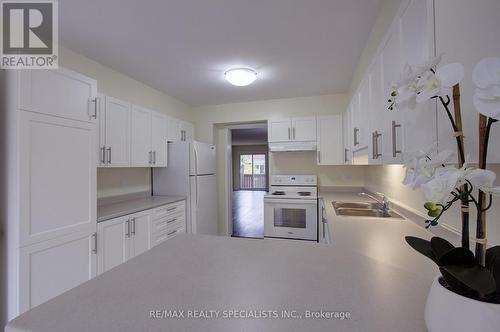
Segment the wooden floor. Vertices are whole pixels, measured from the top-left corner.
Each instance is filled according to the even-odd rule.
[[[237,237],[241,237],[264,238],[264,212],[263,199],[266,192],[264,191],[249,191],[241,190],[233,192],[232,212],[233,232],[233,236]]]

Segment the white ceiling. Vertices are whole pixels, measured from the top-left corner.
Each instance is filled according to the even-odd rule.
[[[149,85],[194,106],[347,92],[354,70],[379,11],[381,0],[152,0],[148,1],[130,0],[61,0],[60,5],[60,32],[62,45]],[[259,72],[260,77],[253,85],[246,87],[233,87],[223,80],[223,73],[227,68],[249,65]]]

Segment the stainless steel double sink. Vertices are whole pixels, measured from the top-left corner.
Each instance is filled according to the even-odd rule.
[[[343,202],[333,201],[332,203],[335,211],[337,215],[344,216],[369,217],[378,218],[382,218],[405,219],[403,217],[391,209],[387,213],[383,209],[383,204],[374,202],[373,203],[363,202]]]

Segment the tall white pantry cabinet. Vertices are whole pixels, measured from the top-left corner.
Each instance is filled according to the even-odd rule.
[[[21,313],[92,278],[97,272],[96,241],[96,155],[95,151],[97,132],[96,120],[98,112],[97,81],[65,69],[53,70],[36,70],[6,71],[6,83],[7,173],[8,188],[7,207],[8,320]]]

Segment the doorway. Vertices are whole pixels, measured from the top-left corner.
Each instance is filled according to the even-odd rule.
[[[236,128],[231,130],[232,170],[232,194],[231,198],[232,214],[232,237],[264,238],[264,209],[263,202],[265,193],[268,191],[268,159],[267,128],[267,124],[255,124],[253,128],[246,127],[241,129]]]

